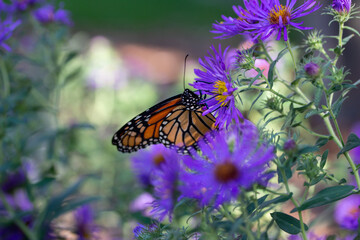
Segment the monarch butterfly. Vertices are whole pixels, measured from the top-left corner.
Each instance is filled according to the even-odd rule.
[[[153,144],[161,143],[167,147],[175,148],[182,153],[187,153],[191,147],[197,148],[197,141],[208,132],[215,129],[215,117],[210,113],[203,116],[203,106],[200,102],[202,98],[190,90],[186,88],[183,93],[167,99],[159,103],[138,115],[131,120],[116,132],[112,139],[112,144],[117,146],[118,150],[125,153],[133,152]]]

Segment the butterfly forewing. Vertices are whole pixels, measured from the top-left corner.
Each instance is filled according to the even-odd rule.
[[[115,133],[112,139],[112,144],[117,146],[119,151],[124,152],[131,152],[136,151],[139,149],[144,148],[151,144],[155,144],[159,142],[159,130],[160,126],[163,121],[165,116],[168,114],[181,103],[181,94],[163,101],[158,104],[138,115],[131,120]]]

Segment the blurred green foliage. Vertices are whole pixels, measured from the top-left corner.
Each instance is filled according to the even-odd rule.
[[[87,25],[93,27],[110,28],[114,29],[119,28],[123,30],[134,30],[136,31],[143,30],[179,27],[180,28],[206,26],[208,30],[210,27],[209,23],[213,22],[216,19],[221,20],[221,15],[233,15],[231,5],[241,3],[231,0],[222,1],[218,0],[191,0],[177,1],[157,0],[153,1],[143,0],[136,1],[118,0],[89,1],[87,0],[64,0],[66,6],[72,13],[76,24],[83,25]]]

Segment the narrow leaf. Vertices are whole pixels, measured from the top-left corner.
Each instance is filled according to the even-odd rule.
[[[316,207],[325,205],[344,198],[352,194],[352,191],[355,187],[351,185],[342,185],[338,186],[335,186],[326,188],[322,190],[317,194],[313,197],[307,200],[297,208],[295,208],[290,212],[302,211],[306,209],[310,209]]]
[[[281,212],[273,212],[275,213],[271,213],[271,216],[275,221],[279,227],[279,228],[288,233],[293,235],[297,234],[301,231],[301,227],[300,222],[299,220],[289,215],[285,214]],[[305,230],[308,230],[308,227],[305,223]]]
[[[338,158],[341,154],[342,154],[346,152],[351,150],[352,149],[357,147],[360,146],[360,140],[358,136],[356,134],[352,133],[349,136],[345,145],[337,155]]]
[[[327,158],[329,150],[327,149],[322,155],[320,163],[320,168],[323,169],[326,163]]]

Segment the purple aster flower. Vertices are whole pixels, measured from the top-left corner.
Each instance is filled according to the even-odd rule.
[[[10,46],[5,43],[6,40],[10,38],[14,30],[20,25],[21,21],[19,20],[18,20],[14,22],[8,18],[9,19],[2,20],[0,17],[0,47],[6,50],[7,51],[11,51],[11,50]]]
[[[223,34],[219,36],[224,38],[236,35],[236,29],[239,34],[251,34],[255,40],[259,36],[262,40],[266,39],[275,32],[277,32],[277,40],[281,39],[282,34],[284,35],[284,39],[286,42],[288,38],[287,34],[289,26],[302,30],[307,30],[312,28],[300,26],[303,22],[298,23],[294,22],[297,18],[305,16],[319,9],[320,5],[316,5],[316,0],[306,0],[300,7],[294,7],[296,3],[296,0],[287,0],[286,5],[282,5],[279,0],[266,0],[260,2],[256,0],[244,0],[245,9],[240,6],[233,6],[234,10],[238,17],[236,20],[223,17],[225,21],[223,25],[227,27],[219,28],[219,24],[215,24],[214,27],[216,29],[213,33]]]
[[[38,0],[16,0],[14,1],[13,2],[13,3],[18,11],[24,11],[28,9],[28,7],[30,7],[34,5],[37,1]]]
[[[304,67],[305,72],[310,76],[313,77],[319,76],[318,75],[320,71],[320,69],[319,65],[313,62],[311,62],[307,63]]]
[[[332,7],[335,11],[342,13],[343,12],[348,12],[346,13],[350,12],[351,8],[351,2],[352,4],[351,0],[333,0]]]
[[[73,24],[73,22],[71,20],[69,11],[65,10],[62,7],[55,12],[54,19],[57,22],[65,25],[72,26]]]
[[[24,170],[21,166],[20,168],[13,172],[9,172],[2,183],[1,186],[2,191],[4,191],[4,193],[9,194],[14,192],[18,189],[24,186],[27,180],[25,171]]]
[[[61,8],[59,10],[55,11],[55,7],[52,5],[46,5],[34,11],[34,16],[40,23],[47,24],[55,22],[58,23],[67,25],[71,25],[72,23],[70,19],[68,11],[65,10]]]
[[[21,221],[29,227],[32,227],[34,220],[34,216],[29,213],[34,207],[28,196],[26,191],[22,188],[25,184],[27,180],[26,179],[25,171],[21,167],[16,171],[8,174],[1,185],[1,189],[4,193],[7,204],[21,217]],[[1,239],[7,240],[22,239],[26,239],[26,238],[22,231],[13,221],[9,221],[9,222],[0,226],[0,233]],[[3,202],[0,200],[0,218],[5,219],[9,217],[9,214],[6,209]]]
[[[148,149],[144,150],[140,150],[137,154],[133,156],[131,160],[133,169],[137,177],[141,183],[145,186],[151,186],[151,179],[155,170],[159,168],[165,161],[165,155],[169,154],[170,150],[162,145],[153,145]]]
[[[360,215],[360,195],[351,195],[346,198],[343,199],[338,202],[335,208],[334,217],[336,222],[343,228],[350,230],[356,230],[358,227],[358,222]]]
[[[180,163],[179,155],[174,150],[170,150],[164,155],[165,161],[159,167],[159,168],[154,171],[154,175],[152,179],[152,184],[154,187],[154,195],[156,199],[152,204],[153,210],[150,212],[161,221],[167,216],[171,222],[172,216],[172,212],[174,207],[174,203],[177,201],[178,195],[177,187],[178,183],[180,168]]]
[[[199,199],[201,207],[213,203],[216,208],[224,202],[228,202],[237,198],[243,189],[248,189],[254,184],[258,183],[266,186],[268,180],[273,176],[269,173],[265,173],[269,163],[274,157],[274,148],[262,144],[259,146],[259,140],[256,127],[250,122],[246,121],[240,129],[235,128],[226,133],[223,131],[213,133],[213,137],[206,136],[206,141],[200,141],[199,146],[202,151],[201,156],[194,152],[193,157],[187,156],[184,157],[184,163],[192,172],[183,171],[181,175],[181,181],[183,185],[179,186],[183,197],[187,197]],[[233,150],[229,150],[229,143],[231,140],[234,144]]]
[[[141,235],[145,233],[149,233],[153,232],[157,230],[158,226],[157,224],[152,224],[148,226],[145,226],[141,224],[139,224],[139,225],[135,227],[133,231],[134,235],[134,236],[136,239],[140,237],[141,237]]]
[[[81,240],[92,239],[94,236],[95,231],[96,233],[97,228],[96,224],[94,222],[94,218],[93,211],[89,205],[85,205],[80,207],[76,210],[76,211],[74,215],[75,217],[75,233],[78,235],[78,239]]]
[[[34,17],[41,23],[46,24],[50,23],[54,21],[54,17],[55,11],[54,6],[50,5],[45,5],[35,11],[34,12]]]
[[[240,124],[239,118],[243,118],[242,113],[235,107],[235,98],[234,93],[237,88],[232,87],[229,66],[225,65],[226,59],[227,49],[223,52],[222,52],[220,43],[218,52],[213,45],[211,48],[213,55],[209,51],[209,56],[204,57],[205,61],[199,58],[199,64],[206,70],[195,69],[194,71],[197,76],[195,83],[191,84],[190,85],[199,90],[204,94],[211,96],[207,99],[203,100],[203,102],[207,108],[203,114],[205,115],[212,112],[216,115],[216,125],[222,127],[226,124],[226,128],[233,120],[238,124]]]
[[[308,239],[311,240],[325,240],[328,238],[325,236],[319,236],[314,233],[315,232],[310,231],[306,233]],[[301,235],[290,235],[288,238],[288,240],[301,240],[303,239]]]

